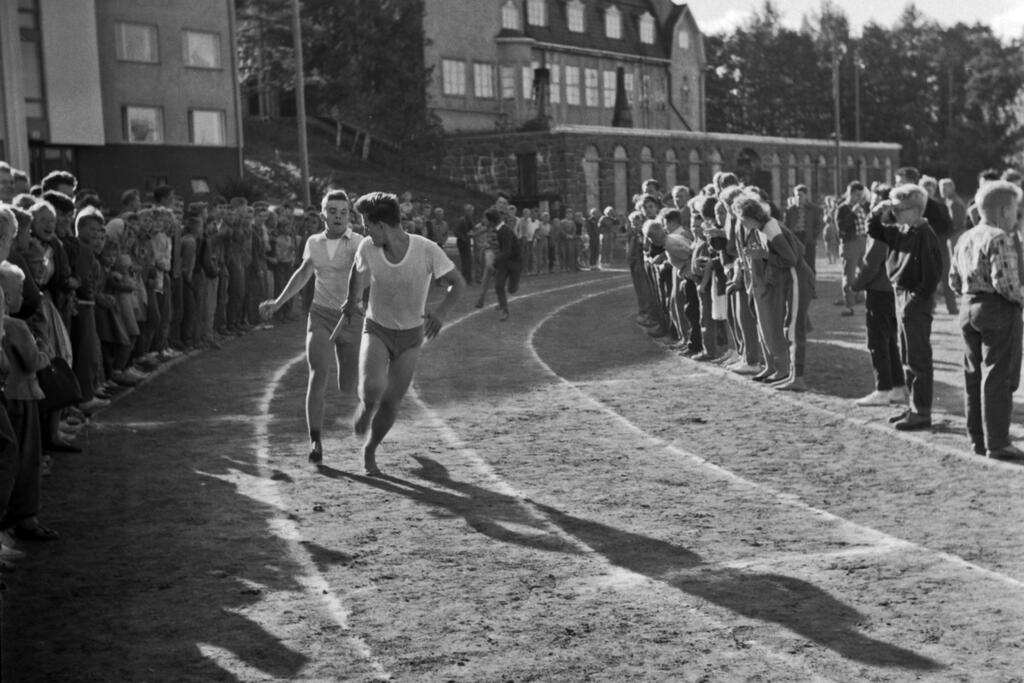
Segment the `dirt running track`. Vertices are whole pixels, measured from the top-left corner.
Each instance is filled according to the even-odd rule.
[[[58,543],[6,548],[2,557],[13,565],[3,605],[3,681],[77,682],[334,681],[1024,681],[1024,468],[971,455],[961,416],[955,319],[940,313],[935,324],[938,412],[932,433],[897,435],[884,420],[892,410],[855,408],[851,400],[872,388],[861,317],[841,319],[834,307],[836,270],[829,268],[813,310],[808,394],[788,396],[668,352],[629,321],[635,304],[625,272],[527,278],[508,323],[498,324],[493,308],[475,311],[466,300],[439,338],[426,345],[413,391],[378,457],[386,478],[363,478],[347,421],[354,402],[331,394],[325,464],[317,471],[305,463],[303,405],[306,370],[299,322],[234,340],[224,351],[190,357],[113,404],[88,428],[88,454],[60,458],[45,485],[45,518],[64,535]]]

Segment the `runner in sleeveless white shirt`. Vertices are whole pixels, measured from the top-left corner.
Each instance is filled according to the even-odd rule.
[[[304,288],[310,277],[315,276],[314,294],[308,317],[306,348],[309,373],[305,408],[310,444],[309,461],[315,464],[322,463],[323,452],[321,436],[332,350],[336,359],[339,392],[351,391],[354,385],[354,371],[360,340],[357,330],[332,338],[332,332],[340,319],[343,305],[348,295],[349,276],[362,235],[355,233],[350,226],[350,201],[343,190],[332,190],[322,200],[321,213],[326,223],[326,230],[310,236],[306,242],[302,262],[278,297],[260,303],[260,316],[268,321],[279,308]]]
[[[437,244],[421,236],[407,234],[400,226],[399,198],[392,194],[377,192],[359,197],[354,208],[362,215],[368,236],[358,246],[343,314],[334,332],[335,337],[346,334],[356,326],[366,285],[370,286],[369,303],[362,328],[363,337],[359,360],[359,407],[353,429],[358,436],[368,435],[363,446],[364,466],[369,476],[380,476],[375,457],[377,448],[394,423],[399,405],[411,381],[424,337],[433,339],[439,332],[447,314],[463,292],[465,284],[454,264]],[[443,301],[430,312],[425,309],[431,282],[436,281],[448,290]]]

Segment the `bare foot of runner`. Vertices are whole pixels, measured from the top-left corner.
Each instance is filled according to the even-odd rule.
[[[368,446],[364,446],[363,451],[365,472],[367,476],[374,477],[381,476],[381,472],[376,463],[375,458],[375,449],[372,449]]]
[[[310,450],[308,457],[308,462],[315,464],[321,464],[323,456],[322,445],[320,441],[313,441]]]

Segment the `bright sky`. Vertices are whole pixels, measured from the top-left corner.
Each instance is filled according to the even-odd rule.
[[[944,25],[950,25],[961,21],[968,24],[979,23],[990,25],[997,34],[1005,38],[1021,36],[1024,31],[1024,0],[918,0],[914,4],[925,15]],[[678,4],[688,4],[704,34],[708,34],[731,29],[742,23],[753,12],[763,6],[763,0],[688,0],[673,0]],[[850,19],[852,28],[856,31],[870,20],[888,27],[894,24],[908,2],[901,0],[836,0],[835,4],[843,9]],[[774,4],[780,10],[784,24],[799,28],[803,15],[818,11],[822,0],[775,0]]]

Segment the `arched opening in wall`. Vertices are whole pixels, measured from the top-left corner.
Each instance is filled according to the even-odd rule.
[[[629,209],[628,168],[628,164],[629,158],[625,148],[620,145],[615,147],[613,155],[613,203],[616,211],[624,214],[628,213]]]
[[[772,177],[770,172],[762,167],[762,162],[759,154],[751,148],[744,148],[737,155],[735,165],[735,171],[742,182],[759,187],[770,193],[772,192]]]
[[[695,149],[690,151],[688,156],[689,172],[689,185],[695,194],[699,192],[703,186],[701,168],[702,170],[702,161],[701,156],[698,150]]]
[[[843,186],[855,180],[859,180],[859,174],[856,162],[852,155],[847,155],[845,158],[844,172],[842,176],[842,182]]]
[[[821,196],[834,193],[834,171],[830,166],[827,159],[824,155],[819,155],[816,160],[815,169],[815,178],[814,191],[816,196]]]
[[[652,150],[645,145],[641,150],[640,155],[640,181],[641,183],[649,179],[656,179],[654,175],[654,158]]]
[[[600,162],[600,156],[596,147],[591,145],[586,148],[582,161],[584,179],[586,208],[594,208],[600,206],[599,174]]]
[[[877,182],[884,182],[885,178],[881,163],[877,156],[873,156],[871,159],[870,166],[868,170],[868,183]]]
[[[670,148],[665,151],[665,191],[670,192],[672,188],[678,184],[678,159],[674,149]]]
[[[776,153],[773,153],[769,161],[769,170],[768,175],[770,182],[770,187],[763,188],[769,191],[768,192],[776,206],[782,208],[782,165],[780,156]]]
[[[716,174],[722,171],[722,156],[719,150],[713,149],[709,156],[710,174],[712,177]]]
[[[787,194],[792,192],[793,188],[799,183],[798,178],[798,161],[796,155],[792,153],[788,155],[786,174],[786,190]]]

